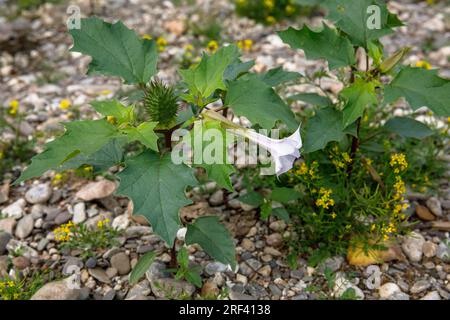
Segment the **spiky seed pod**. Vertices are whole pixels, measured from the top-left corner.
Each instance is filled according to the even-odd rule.
[[[162,81],[158,80],[153,80],[150,85],[146,90],[144,100],[145,109],[152,121],[158,122],[160,125],[164,126],[169,124],[174,121],[178,110],[178,98],[174,92],[173,88],[165,85]]]

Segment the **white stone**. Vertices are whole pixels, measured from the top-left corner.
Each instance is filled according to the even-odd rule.
[[[23,198],[19,199],[18,200],[2,210],[2,214],[12,218],[19,219],[23,216],[25,205],[26,207],[26,202]]]
[[[401,290],[397,284],[391,282],[383,284],[379,289],[378,292],[381,299],[387,299],[397,292],[401,292]]]
[[[425,241],[424,237],[420,234],[416,232],[412,232],[409,236],[405,237],[402,246],[402,248],[405,253],[411,262],[420,262],[422,258],[423,252],[423,246],[425,242]]]

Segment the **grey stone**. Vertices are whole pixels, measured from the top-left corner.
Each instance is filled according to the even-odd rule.
[[[34,220],[32,216],[31,215],[27,215],[20,219],[16,227],[15,234],[16,237],[20,239],[24,239],[28,237],[31,233],[34,227]]]
[[[102,298],[102,300],[113,300],[116,295],[116,291],[112,289],[105,293],[105,294]]]
[[[184,281],[177,280],[170,278],[161,278],[150,282],[152,292],[156,297],[161,298],[167,298],[176,299],[185,296],[191,297],[195,291],[195,287],[191,283]]]
[[[66,211],[64,212],[62,212],[57,215],[54,220],[55,224],[60,225],[67,223],[71,218],[72,217],[70,213]]]
[[[101,199],[106,197],[112,194],[116,189],[116,183],[108,180],[99,180],[101,181],[92,182],[85,185],[82,189],[77,192],[76,196],[80,199],[84,201],[91,201],[97,199]]]
[[[15,239],[11,239],[8,243],[6,247],[6,248],[10,254],[15,254],[18,252],[20,252],[22,256],[23,256],[29,259],[36,258],[39,256],[37,251],[30,247],[24,243]]]
[[[322,273],[326,271],[327,269],[332,272],[337,272],[341,267],[344,261],[344,258],[341,256],[337,256],[327,259],[319,266],[318,271]]]
[[[80,271],[83,267],[83,263],[81,259],[74,257],[70,257],[66,262],[63,267],[62,272],[64,275],[68,275],[69,276],[75,274]]]
[[[219,273],[227,271],[228,267],[224,264],[219,262],[210,262],[205,266],[205,270],[206,274],[210,275],[214,275],[215,273],[219,272]]]
[[[49,200],[50,196],[51,198],[52,190],[49,184],[40,184],[30,188],[25,194],[25,198],[27,202],[31,204],[36,204],[45,203]]]
[[[73,283],[72,276],[64,280],[52,282],[46,284],[35,293],[31,298],[31,300],[77,300],[80,296],[80,290],[76,288],[73,288]]]
[[[429,208],[432,213],[438,217],[442,217],[443,216],[442,209],[440,201],[436,198],[434,197],[430,197],[426,202],[427,207]]]
[[[0,231],[3,231],[12,235],[13,233],[14,228],[16,224],[17,223],[15,218],[3,218],[5,219],[0,219]]]
[[[3,255],[6,251],[7,244],[8,244],[12,237],[11,234],[1,231],[0,232],[0,255]]]
[[[224,195],[224,191],[221,189],[219,189],[210,196],[209,201],[212,206],[218,206],[223,204]]]
[[[123,252],[122,252],[115,254],[111,259],[111,265],[112,267],[117,269],[119,274],[122,275],[128,274],[131,270],[130,261],[129,257]]]
[[[47,238],[43,238],[38,242],[37,249],[39,251],[43,251],[46,247],[48,245],[49,241]]]
[[[447,262],[450,261],[450,244],[447,244],[443,242],[441,242],[438,246],[436,252],[436,256],[440,259]]]
[[[143,236],[148,235],[152,233],[152,228],[147,226],[134,226],[127,228],[125,231],[125,236],[128,238],[137,238]]]
[[[86,206],[84,202],[80,202],[76,204],[75,204],[73,208],[73,221],[76,225],[85,221],[87,217],[86,212]]]
[[[384,284],[378,289],[378,293],[381,299],[386,299],[390,298],[393,294],[397,292],[401,292],[401,290],[397,284],[392,282],[389,282]]]
[[[149,268],[146,272],[146,278],[147,278],[149,282],[151,282],[157,279],[162,278],[167,276],[164,271],[166,269],[166,265],[165,264],[158,261],[156,261],[152,263]]]
[[[427,280],[420,280],[416,282],[415,282],[411,288],[410,287],[410,292],[414,294],[416,294],[424,291],[431,287],[431,283]]]
[[[130,300],[138,296],[146,296],[150,295],[151,291],[150,284],[147,280],[143,280],[133,286],[129,291],[126,296],[126,300]]]
[[[261,268],[262,264],[261,262],[253,258],[251,259],[246,260],[246,263],[255,271],[256,271]]]
[[[92,269],[96,267],[97,265],[97,259],[95,257],[92,257],[88,258],[88,259],[85,264],[87,268]]]
[[[88,269],[89,274],[94,278],[99,281],[103,283],[109,284],[111,281],[106,273],[103,269],[99,268],[95,268],[93,269]]]
[[[422,235],[416,232],[412,232],[409,236],[405,237],[405,238],[402,244],[402,248],[405,253],[411,262],[420,262],[422,258],[423,252],[423,246],[425,242],[425,240]]]
[[[396,292],[395,292],[387,299],[390,300],[410,300],[410,296],[407,294],[400,291]]]
[[[428,293],[422,298],[419,300],[441,300],[441,298],[438,292],[436,291],[432,291]]]
[[[23,199],[18,199],[18,200],[2,210],[2,214],[7,216],[8,217],[16,219],[16,220],[21,218],[23,216],[25,207],[27,202]]]

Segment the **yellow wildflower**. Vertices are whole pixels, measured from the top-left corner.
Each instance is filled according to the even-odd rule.
[[[330,189],[326,189],[322,187],[321,189],[320,187],[319,194],[320,198],[316,200],[316,206],[321,207],[325,209],[327,209],[335,204],[334,199],[331,198],[332,190]]]
[[[207,51],[211,53],[212,53],[216,52],[219,46],[217,41],[213,40],[212,40],[208,42],[207,47]]]
[[[416,62],[415,66],[419,68],[423,68],[427,70],[433,69],[432,68],[432,67],[430,63],[426,61],[422,60]]]
[[[353,161],[350,157],[347,152],[344,152],[341,154],[345,162],[350,163]]]
[[[275,4],[275,1],[273,0],[264,0],[264,4],[263,2],[264,7],[270,11],[274,8]]]
[[[158,37],[156,41],[157,46],[158,44],[158,49],[160,52],[164,51],[168,43],[166,39],[162,37]]]
[[[152,36],[148,34],[144,34],[142,37],[143,39],[150,40],[152,39]]]
[[[338,215],[334,212],[332,212],[331,215],[332,219],[335,219],[337,216]]]
[[[116,122],[116,118],[113,116],[107,116],[107,121],[112,124],[115,124]]]
[[[250,51],[251,50],[253,45],[253,41],[250,39],[246,39],[244,40],[239,40],[237,43],[238,47],[242,50],[246,51]]]
[[[194,48],[192,44],[187,44],[184,46],[184,50],[187,51],[194,51]]]
[[[272,25],[276,23],[276,19],[272,16],[267,16],[266,18],[266,22],[267,24]]]
[[[112,91],[107,89],[105,89],[101,91],[100,94],[101,95],[108,95],[112,93]]]
[[[398,174],[399,173],[402,171],[406,170],[408,166],[408,163],[404,154],[401,153],[397,154],[398,153],[391,155],[390,162],[391,163],[389,163],[392,168],[394,168],[394,173]]]
[[[19,104],[18,100],[11,100],[9,104],[9,109],[8,113],[12,116],[16,116],[18,111],[19,105]]]
[[[71,104],[70,100],[66,99],[62,99],[59,104],[59,108],[63,110],[67,110],[71,105]]]
[[[287,5],[285,9],[285,11],[288,16],[294,14],[296,10],[295,11],[295,7],[291,5]]]

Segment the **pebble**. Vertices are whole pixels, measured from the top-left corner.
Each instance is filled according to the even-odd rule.
[[[420,280],[416,282],[415,282],[411,288],[410,287],[410,291],[412,294],[416,294],[424,291],[431,287],[431,285],[429,281],[427,280]]]
[[[138,238],[152,233],[152,228],[147,226],[134,226],[127,228],[125,231],[125,236],[128,238]]]
[[[86,206],[84,202],[78,202],[80,203],[75,204],[73,208],[73,221],[75,224],[79,224],[83,222],[87,219],[86,210]]]
[[[7,216],[8,217],[16,219],[16,220],[21,218],[23,216],[26,203],[25,199],[21,198],[16,201],[2,210],[2,214]]]
[[[422,258],[423,252],[423,246],[425,242],[425,241],[424,237],[420,234],[416,232],[412,232],[410,235],[406,236],[402,244],[402,248],[405,253],[411,262],[420,262]]]
[[[34,221],[32,216],[31,215],[27,215],[18,221],[15,232],[15,236],[20,239],[24,239],[28,237],[31,233],[34,227]]]
[[[113,222],[112,223],[112,227],[118,230],[124,230],[128,227],[130,223],[130,218],[129,220],[128,214],[123,214],[114,218]]]
[[[64,280],[52,282],[46,284],[35,293],[31,298],[31,300],[77,300],[80,296],[80,290],[73,286],[73,277],[77,276],[75,275]]]
[[[378,289],[378,293],[381,299],[386,299],[390,298],[393,294],[397,292],[401,292],[401,290],[397,284],[392,282],[389,282],[384,284]]]
[[[111,259],[111,266],[116,269],[118,270],[119,275],[124,275],[129,273],[131,269],[129,257],[123,252],[122,252],[115,254]]]
[[[97,265],[97,259],[95,257],[92,257],[88,258],[88,259],[85,264],[87,268],[92,269],[96,267]]]
[[[17,256],[19,257],[15,257],[12,259],[12,263],[18,270],[22,270],[30,266],[30,260],[25,257],[21,256]]]
[[[428,207],[433,214],[438,217],[442,217],[443,216],[441,204],[439,200],[435,197],[430,197],[426,202],[427,207]]]
[[[228,267],[228,266],[222,263],[215,261],[217,262],[212,262],[208,263],[205,267],[205,272],[209,275],[213,275],[216,273],[221,273],[227,271]]]
[[[60,213],[54,219],[55,224],[60,225],[67,223],[70,219],[71,221],[72,216],[69,212],[65,211]]]
[[[112,194],[116,189],[116,183],[106,179],[98,181],[89,183],[76,193],[76,197],[84,201],[91,201],[97,199],[101,199],[106,197]]]
[[[419,300],[441,300],[441,298],[438,292],[437,291],[433,291],[428,293],[427,293],[424,297]]]
[[[142,281],[134,285],[129,291],[126,296],[126,300],[133,300],[135,297],[146,296],[150,295],[151,291],[150,284],[147,280],[142,280]]]
[[[209,199],[209,203],[213,206],[218,206],[223,204],[224,195],[224,191],[221,189],[219,189],[212,194]]]
[[[9,193],[10,185],[8,181],[7,182],[0,186],[0,204],[2,204],[8,201],[9,199]]]
[[[12,235],[13,233],[14,228],[17,222],[15,218],[3,218],[5,219],[0,219],[0,231],[4,231],[4,232]]]
[[[436,254],[438,246],[434,243],[430,241],[426,241],[423,245],[423,255],[428,258],[434,257]]]
[[[190,297],[194,294],[195,290],[195,286],[188,282],[187,281],[177,280],[170,278],[160,278],[150,282],[151,289],[154,295],[159,298],[166,298],[169,291],[171,298],[176,299],[183,295]]]
[[[4,254],[6,252],[6,248],[8,244],[12,237],[10,233],[0,231],[0,256]]]
[[[83,263],[81,259],[79,258],[74,257],[70,257],[66,262],[63,267],[62,272],[65,275],[71,275],[80,271],[83,267]]]
[[[449,245],[442,242],[441,242],[437,248],[436,252],[436,256],[440,259],[446,262],[450,261],[450,247]]]
[[[266,243],[270,246],[272,246],[276,248],[282,246],[283,244],[283,239],[280,233],[274,233],[266,237]]]
[[[339,272],[336,275],[335,281],[333,289],[333,293],[335,297],[340,297],[349,289],[353,289],[355,293],[355,295],[359,300],[363,300],[365,296],[362,290],[347,279],[345,277],[343,273]]]
[[[268,265],[266,265],[264,266],[257,271],[259,274],[265,277],[269,277],[271,273],[272,270],[270,266]]]
[[[285,230],[287,225],[286,226],[286,222],[282,220],[277,220],[279,221],[273,221],[269,226],[270,229],[276,232],[281,232]]]
[[[395,292],[387,299],[390,300],[410,300],[410,296],[407,294],[403,292]]]
[[[255,251],[255,244],[250,240],[246,238],[244,238],[241,243],[241,246],[244,250],[249,251]]]
[[[262,264],[261,262],[253,258],[246,260],[246,263],[255,271],[256,271],[261,268]]]
[[[38,184],[38,185],[31,187],[25,194],[25,198],[28,203],[33,204],[38,204],[45,203],[50,199],[52,192],[52,190],[49,184]]]
[[[94,278],[99,281],[103,283],[109,284],[111,281],[106,273],[103,269],[99,268],[95,268],[93,269],[88,269],[89,274]]]

